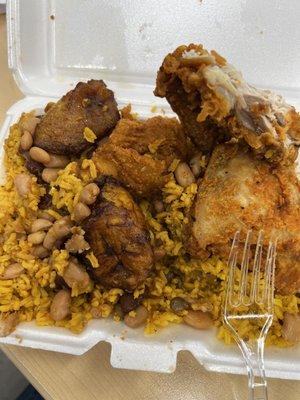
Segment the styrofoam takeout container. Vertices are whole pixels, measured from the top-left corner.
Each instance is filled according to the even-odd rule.
[[[172,113],[166,103],[152,95],[156,72],[164,56],[178,45],[192,42],[204,44],[207,49],[214,48],[244,72],[248,81],[261,87],[267,87],[284,95],[289,102],[300,108],[300,29],[300,4],[298,0],[222,0],[154,0],[150,1],[130,0],[25,0],[10,0],[7,5],[9,64],[17,83],[26,97],[10,108],[0,134],[1,142],[7,136],[10,125],[17,120],[22,112],[34,109],[40,110],[50,100],[55,99],[73,87],[78,81],[92,78],[103,79],[114,92],[120,106],[131,102],[136,112],[142,116],[153,116],[149,109],[155,104],[160,112]],[[123,324],[104,319],[91,321],[88,326],[79,336],[62,328],[38,327],[33,323],[21,323],[9,337],[1,338],[0,342],[73,354],[83,354],[101,340],[112,344],[111,364],[115,367],[164,372],[174,372],[178,350],[189,350],[207,370],[232,373],[244,373],[243,361],[238,350],[233,346],[226,346],[217,340],[214,331],[198,331],[186,326],[173,326],[152,337],[144,337],[142,329],[130,330]],[[269,377],[300,379],[300,346],[286,349],[270,348],[266,349],[266,370]]]

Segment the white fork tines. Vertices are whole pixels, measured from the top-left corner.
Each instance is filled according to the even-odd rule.
[[[267,393],[267,384],[265,376],[264,359],[264,342],[273,319],[275,269],[276,247],[277,243],[276,239],[270,240],[268,245],[263,268],[264,248],[264,242],[263,231],[260,231],[257,238],[254,256],[252,256],[253,238],[254,236],[251,230],[247,232],[243,248],[241,247],[240,238],[241,234],[238,230],[234,237],[229,257],[228,263],[229,269],[223,316],[224,323],[231,332],[234,338],[241,350],[246,364],[249,381],[249,400],[263,400],[268,398]],[[249,319],[259,321],[262,326],[259,335],[254,342],[246,342],[239,334],[234,321]],[[240,307],[244,310],[246,305],[249,310],[241,312]],[[262,392],[256,397],[258,389]]]

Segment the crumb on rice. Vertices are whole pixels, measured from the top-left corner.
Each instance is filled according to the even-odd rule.
[[[94,143],[97,138],[97,137],[93,131],[93,130],[88,127],[85,127],[84,130],[83,134],[86,141],[88,141],[90,143]]]

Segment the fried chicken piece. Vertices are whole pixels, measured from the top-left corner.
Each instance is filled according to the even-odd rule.
[[[210,118],[200,124],[197,120],[199,112],[199,105],[201,102],[201,97],[199,93],[194,93],[191,95],[185,91],[179,78],[176,78],[168,83],[168,84],[164,92],[158,90],[158,82],[155,93],[157,96],[166,97],[173,110],[178,116],[183,126],[186,133],[192,140],[195,145],[204,153],[209,153],[215,144],[225,138],[225,133],[215,125]]]
[[[146,279],[153,265],[153,252],[150,243],[150,237],[143,214],[130,195],[114,178],[108,177],[103,177],[99,182],[99,186],[101,190],[88,221],[84,224],[84,229],[86,233],[85,237],[91,248],[99,263],[99,267],[93,270],[93,274],[95,279],[105,286],[110,287],[116,287],[132,291]]]
[[[222,57],[214,51],[209,52],[200,45],[191,44],[187,46],[180,46],[172,53],[166,56],[157,76],[155,95],[166,98],[173,109],[178,115],[186,132],[199,147],[201,151],[208,151],[212,150],[216,142],[222,142],[231,137],[244,141],[248,144],[259,157],[264,157],[272,162],[290,164],[294,162],[297,156],[297,148],[300,144],[300,117],[293,107],[287,104],[281,97],[267,90],[257,89],[247,83],[239,72]]]
[[[187,141],[180,124],[175,118],[164,118],[159,116],[143,121],[121,119],[114,130],[105,143],[100,143],[98,148],[93,156],[93,160],[99,173],[113,176],[120,180],[129,189],[135,194],[141,197],[149,197],[153,196],[160,191],[168,179],[169,173],[168,169],[172,161],[176,158],[182,160],[186,158],[188,150]]]
[[[89,147],[90,143],[86,140],[83,134],[86,127],[90,128],[99,139],[109,133],[115,126],[119,118],[119,113],[113,92],[106,87],[105,83],[101,80],[91,80],[86,83],[80,81],[74,89],[70,91],[65,95],[56,103],[46,108],[46,112],[37,126],[35,131],[34,140],[34,145],[42,148],[51,153],[67,155],[75,155],[80,153]]]
[[[204,177],[199,186],[191,218],[187,242],[188,251],[194,256],[203,257],[213,254],[220,255],[223,259],[227,259],[235,232],[239,229],[244,237],[248,229],[253,229],[252,241],[256,243],[259,230],[263,229],[266,242],[274,237],[278,237],[278,249],[276,287],[281,293],[292,293],[300,289],[300,185],[293,166],[287,168],[279,167],[275,168],[267,162],[256,159],[247,146],[241,147],[235,144],[224,144],[216,147],[212,155]]]

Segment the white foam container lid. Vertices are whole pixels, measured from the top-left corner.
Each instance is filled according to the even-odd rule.
[[[260,87],[266,87],[283,94],[288,101],[300,109],[300,28],[300,2],[296,0],[201,0],[153,0],[149,1],[133,0],[9,0],[7,6],[9,64],[18,85],[26,97],[10,108],[0,134],[1,147],[12,123],[17,120],[22,112],[34,109],[42,109],[49,100],[57,98],[70,89],[79,81],[92,78],[103,79],[114,92],[120,106],[131,102],[135,111],[143,117],[151,116],[150,108],[155,104],[169,115],[171,111],[164,100],[155,98],[152,93],[154,87],[156,72],[166,54],[181,44],[202,43],[209,49],[215,49],[241,70],[248,81]],[[84,353],[100,341],[106,341],[112,344],[111,363],[114,367],[163,372],[172,372],[176,367],[177,351],[188,349],[207,370],[244,374],[245,370],[240,353],[235,346],[227,346],[217,340],[214,331],[198,331],[183,325],[172,326],[151,337],[144,337],[142,329],[130,330],[124,324],[102,319],[91,321],[81,334],[75,335],[63,328],[39,327],[33,323],[21,323],[9,337],[1,338],[0,342],[79,355]],[[300,379],[300,345],[292,348],[266,348],[266,372],[269,377]]]

